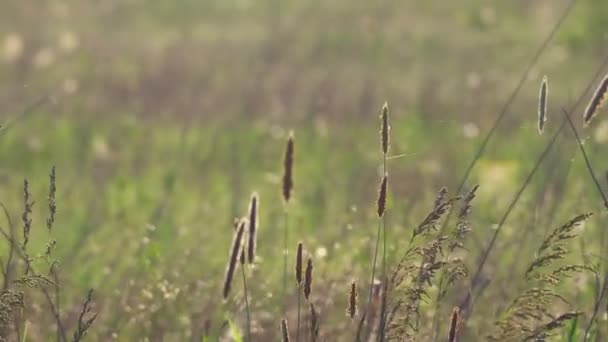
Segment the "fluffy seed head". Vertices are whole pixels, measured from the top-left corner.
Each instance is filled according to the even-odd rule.
[[[302,283],[302,271],[303,267],[302,260],[303,245],[300,241],[297,246],[296,261],[295,271],[296,273],[296,282],[298,286],[299,287]]]
[[[454,307],[452,314],[449,333],[448,338],[448,342],[457,342],[458,338],[459,320],[459,309],[458,307]]]
[[[284,168],[282,192],[283,192],[283,197],[286,203],[289,202],[293,188],[293,173],[294,151],[294,142],[293,131],[289,137],[286,146],[284,158]]]
[[[381,182],[378,195],[377,206],[377,213],[380,218],[384,215],[386,203],[387,189],[387,175],[385,174]]]
[[[547,119],[547,109],[548,87],[548,83],[547,76],[544,76],[541,85],[539,93],[539,97],[538,120],[538,128],[539,134],[543,133],[545,123]]]
[[[389,115],[388,104],[385,102],[382,108],[381,119],[382,123],[381,130],[381,136],[382,150],[385,155],[388,153],[389,145],[389,132],[390,128],[389,123]]]
[[[253,264],[255,260],[256,244],[256,237],[258,225],[258,211],[259,199],[258,194],[254,192],[251,198],[249,210],[249,218],[248,241],[247,247],[248,255],[248,260],[250,264]]]
[[[307,300],[310,300],[311,288],[312,284],[312,280],[313,262],[311,257],[308,257],[307,265],[305,273],[304,288],[304,295]]]
[[[357,301],[358,295],[356,282],[353,280],[351,284],[349,295],[349,304],[348,313],[351,319],[352,319],[356,316],[357,312]]]
[[[223,294],[223,298],[226,299],[230,291],[232,283],[233,276],[237,265],[237,261],[242,254],[242,247],[243,237],[247,221],[248,220],[244,219],[239,222],[237,230],[234,232],[232,244],[230,252],[230,258],[227,267],[224,281]]]
[[[606,75],[600,83],[589,103],[586,108],[584,114],[584,124],[586,127],[597,113],[597,111],[601,108],[604,103],[604,101],[608,92],[608,75]]]
[[[290,340],[288,328],[286,319],[284,319],[281,321],[281,325],[282,341],[285,342],[289,342]]]

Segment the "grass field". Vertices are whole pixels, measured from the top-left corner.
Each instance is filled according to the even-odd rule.
[[[286,319],[291,338],[304,340],[313,340],[310,302],[318,315],[319,341],[394,340],[438,341],[448,339],[453,318],[457,319],[459,341],[510,340],[602,341],[608,337],[605,291],[608,287],[606,211],[600,192],[608,190],[608,162],[603,156],[608,139],[607,110],[600,108],[591,123],[583,128],[583,111],[608,68],[604,63],[606,39],[603,21],[608,5],[601,1],[470,1],[466,5],[436,2],[262,1],[129,1],[82,2],[74,1],[9,1],[0,15],[0,202],[5,210],[0,222],[4,239],[0,251],[4,287],[0,297],[0,337],[10,341],[78,340],[105,341],[280,341],[282,319]],[[237,266],[228,299],[221,297],[236,219],[247,215],[252,192],[259,194],[256,265]],[[475,155],[536,52],[572,2],[574,6],[527,75],[516,97],[477,160]],[[390,147],[385,164],[388,177],[386,212],[378,219],[378,188],[384,172],[380,114],[386,100],[390,115]],[[310,301],[300,297],[295,278],[296,246],[299,241],[314,264]],[[282,198],[284,147],[291,131],[295,135],[294,188],[289,204]],[[537,132],[538,93],[544,74],[549,79],[548,118],[543,135]],[[379,284],[370,301],[370,279],[378,229],[386,234],[386,279],[383,275],[383,242],[381,237],[375,276]],[[570,126],[564,122],[562,108],[569,110],[582,97],[571,116],[589,160],[587,165]],[[357,316],[348,318],[351,282],[358,286]],[[283,286],[285,222],[288,230],[287,289]],[[456,190],[472,160],[476,163],[459,194]],[[90,312],[80,315],[89,290],[93,289]],[[56,193],[49,190],[52,167],[56,171]],[[51,230],[46,221],[56,203]],[[496,239],[485,260],[483,255],[495,235]],[[24,201],[24,180],[31,198]],[[465,198],[476,184],[475,198]],[[247,304],[243,284],[243,274],[247,280]],[[443,186],[449,193],[437,197]]]

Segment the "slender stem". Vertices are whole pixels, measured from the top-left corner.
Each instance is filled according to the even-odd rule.
[[[577,1],[578,0],[571,0],[555,25],[549,34],[542,43],[529,62],[524,71],[516,86],[501,109],[500,113],[493,124],[490,130],[484,138],[475,155],[465,172],[456,190],[456,194],[459,194],[462,190],[472,170],[483,154],[487,146],[489,141],[497,129],[500,123],[506,115],[515,99],[526,81],[531,70],[536,63],[547,46],[569,15]]]
[[[527,79],[531,70],[537,62],[544,51],[552,40],[555,35],[559,30],[571,12],[577,0],[571,0],[567,6],[547,37],[545,38],[528,63],[517,84],[510,95],[505,102],[492,126],[482,141],[473,158],[467,167],[457,186],[456,195],[459,195],[463,189],[473,169],[484,153],[489,141],[496,131],[499,125],[508,112],[511,106]],[[444,222],[440,230],[440,235],[444,233],[452,213],[452,209],[450,209]]]
[[[494,231],[493,235],[488,246],[483,251],[477,268],[472,278],[469,292],[464,300],[459,306],[461,310],[465,309],[467,317],[470,313],[469,306],[473,296],[473,292],[477,286],[479,282],[481,274],[490,254],[494,247],[500,232],[509,216],[525,190],[529,184],[542,163],[549,153],[567,124],[567,119],[564,118],[559,127],[537,160],[534,166],[513,198]],[[601,71],[608,63],[608,54],[597,70],[585,89],[581,94],[575,104],[572,106],[571,113],[577,109],[583,98],[595,81]]]
[[[584,334],[584,342],[586,342],[588,339],[589,332],[598,314],[601,303],[601,301],[604,296],[607,289],[608,281],[608,272],[604,277],[604,283],[598,297],[594,305],[594,310],[591,318],[589,322],[586,327]]]
[[[379,220],[378,224],[377,235],[376,239],[374,255],[373,259],[372,270],[371,274],[369,296],[367,308],[367,312],[369,317],[374,317],[370,315],[369,314],[371,309],[371,305],[373,292],[374,281],[376,269],[376,264],[378,252],[380,236],[382,227],[381,220]]]
[[[283,309],[285,317],[287,313],[287,266],[288,244],[288,214],[287,203],[285,203],[284,216],[284,239],[283,258],[284,262],[283,273]]]
[[[388,285],[386,282],[388,278],[387,275],[387,235],[386,214],[386,210],[381,219],[382,230],[383,236],[383,249],[382,272],[382,278],[384,282],[384,288],[386,292],[388,289]],[[381,308],[380,317],[379,328],[380,340],[383,341],[384,339],[384,322],[385,308],[386,298],[384,298],[383,304]],[[383,154],[383,173],[386,177],[387,171],[386,154]],[[383,295],[386,297],[387,293],[383,291]],[[388,194],[388,188],[387,191]]]
[[[245,273],[245,265],[241,264],[242,277],[243,281],[246,309],[247,329],[246,338],[247,336],[246,341],[249,342],[251,341],[250,335],[251,337],[250,312],[248,297],[248,294],[246,278]]]
[[[301,307],[300,303],[301,301],[301,290],[299,284],[297,288],[298,290],[298,305],[297,324],[296,337],[296,341],[299,342],[300,332],[300,315]]]
[[[567,120],[570,127],[576,139],[578,145],[583,156],[588,171],[599,193],[602,198],[605,208],[608,209],[608,201],[595,174],[582,142],[575,127],[568,114],[565,110],[563,110],[566,121]],[[604,283],[601,290],[596,298],[594,306],[594,310],[591,318],[585,330],[584,341],[587,341],[589,332],[594,322],[599,311],[599,308],[603,299],[605,295],[608,278],[608,274],[604,278]],[[604,246],[602,244],[601,248]]]
[[[383,279],[387,276],[386,272],[387,266],[387,237],[386,216],[386,212],[382,217],[382,221],[383,241],[383,263],[382,267],[383,267],[382,273]],[[387,173],[386,154],[383,154],[383,174],[386,175]],[[387,191],[388,193],[388,188]]]
[[[568,122],[571,129],[577,141],[579,147],[584,159],[588,171],[599,193],[602,198],[603,202],[605,208],[608,209],[608,201],[594,172],[591,164],[582,142],[574,125],[565,109],[562,109],[565,118]]]

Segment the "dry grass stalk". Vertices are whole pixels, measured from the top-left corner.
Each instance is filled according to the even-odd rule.
[[[281,321],[281,325],[282,341],[285,342],[289,342],[290,340],[287,322],[286,318]]]
[[[459,322],[459,309],[458,307],[454,307],[452,314],[450,325],[450,327],[448,337],[448,342],[457,342],[458,338]]]
[[[382,121],[381,130],[381,136],[382,150],[384,155],[388,154],[389,146],[389,133],[390,129],[389,122],[389,115],[388,104],[385,102],[382,108],[381,121]]]
[[[546,74],[542,80],[539,95],[538,121],[538,128],[539,134],[543,133],[545,123],[547,119],[547,109],[548,87],[548,82]]]
[[[299,242],[297,246],[296,259],[295,274],[296,278],[296,282],[299,288],[299,286],[301,286],[303,280],[302,276],[303,264],[302,258],[303,250],[303,246],[302,242]]]
[[[238,228],[234,234],[232,244],[230,251],[230,258],[228,263],[224,281],[223,292],[223,298],[226,299],[230,291],[232,285],[232,281],[237,264],[237,260],[238,260],[242,250],[242,242],[245,229],[247,221],[244,219],[239,222]]]
[[[377,202],[377,213],[379,217],[382,217],[384,214],[386,206],[387,188],[387,175],[385,174],[381,182],[379,189],[378,197]]]
[[[350,287],[349,296],[349,303],[348,314],[351,319],[355,319],[354,318],[357,314],[357,302],[358,296],[357,285],[355,281],[353,280]]]
[[[249,209],[249,218],[248,241],[247,248],[248,260],[249,264],[253,264],[255,260],[255,254],[257,245],[256,236],[257,238],[258,220],[258,213],[259,199],[258,195],[255,191],[251,197]]]
[[[289,136],[286,146],[284,158],[284,170],[282,186],[283,197],[286,203],[290,200],[294,184],[293,183],[293,173],[294,151],[294,142],[293,131]]]
[[[309,302],[310,298],[311,291],[312,285],[312,280],[313,262],[311,257],[308,257],[306,271],[305,270],[304,290],[304,294],[305,297]]]
[[[587,126],[591,121],[597,113],[597,111],[601,108],[604,103],[606,96],[608,92],[608,74],[602,80],[593,95],[590,101],[585,110],[583,120],[584,118],[584,125]]]

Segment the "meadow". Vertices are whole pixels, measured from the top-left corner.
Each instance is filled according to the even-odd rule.
[[[293,1],[108,1],[100,2],[27,0],[2,3],[0,14],[0,258],[3,286],[0,296],[0,337],[8,341],[284,341],[288,333],[290,341],[481,341],[602,341],[607,338],[608,240],[604,223],[607,217],[608,163],[602,156],[608,140],[608,113],[601,106],[606,90],[602,81],[608,72],[605,26],[608,4],[601,0],[425,2]],[[256,223],[255,257],[240,263],[238,241],[248,249],[250,223]],[[546,121],[540,134],[538,112],[546,106]],[[539,96],[544,75],[547,79],[547,96]],[[253,220],[250,201],[255,192],[257,201]],[[289,158],[287,144],[291,138],[295,153]]]

